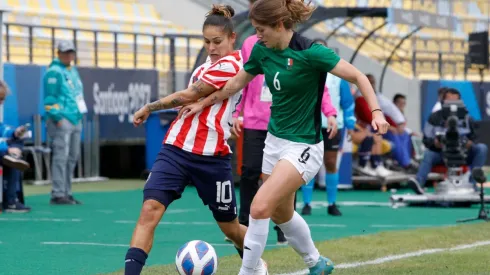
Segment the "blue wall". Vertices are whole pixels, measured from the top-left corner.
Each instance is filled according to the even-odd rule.
[[[460,91],[463,100],[469,111],[470,116],[477,121],[486,120],[490,119],[490,116],[486,114],[486,110],[490,105],[490,99],[488,104],[487,101],[487,94],[490,90],[490,83],[483,83],[483,89],[480,91],[480,83],[467,81],[423,81],[421,85],[422,110],[421,121],[422,128],[429,117],[432,109],[437,101],[437,92],[440,87],[447,87],[454,88]]]
[[[144,104],[156,99],[158,94],[158,72],[153,70],[133,70],[90,68],[79,68],[80,73],[84,87],[84,96],[89,111],[87,115],[90,119],[94,113],[98,113],[100,120],[100,136],[101,140],[118,142],[126,139],[145,138],[145,127],[133,128],[131,121],[131,115]],[[46,70],[46,66],[28,65],[16,65],[6,63],[4,67],[4,78],[12,92],[6,99],[4,106],[4,123],[15,126],[27,123],[34,125],[33,116],[37,114],[44,115],[43,99],[44,95],[42,80]],[[45,127],[42,127],[42,141],[46,139]]]

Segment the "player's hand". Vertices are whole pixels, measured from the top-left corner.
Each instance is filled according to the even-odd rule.
[[[150,114],[150,112],[149,108],[145,105],[136,112],[133,117],[133,125],[136,127],[140,126],[144,121],[146,121]]]
[[[202,105],[198,102],[191,104],[183,107],[179,112],[178,117],[179,119],[183,118],[187,118],[186,117],[200,112],[204,109]]]
[[[241,120],[237,118],[233,118],[233,125],[231,129],[231,133],[238,138],[239,137],[240,137],[241,130],[242,126],[242,122]]]
[[[337,120],[335,116],[331,116],[327,117],[328,124],[328,128],[327,132],[329,133],[329,137],[327,138],[331,139],[336,136],[338,130],[337,126]]]
[[[9,147],[8,150],[8,154],[16,157],[20,157],[22,155],[22,151],[19,148],[15,147]]]
[[[24,126],[21,126],[17,128],[16,129],[14,133],[14,136],[17,138],[21,138],[25,133],[27,130],[28,129]]]
[[[390,125],[389,124],[386,120],[385,116],[384,115],[381,111],[374,111],[372,114],[372,120],[371,125],[373,129],[374,130],[380,135],[386,134],[388,130]]]

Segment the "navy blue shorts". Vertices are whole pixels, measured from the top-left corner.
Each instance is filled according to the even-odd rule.
[[[180,198],[186,186],[191,183],[196,187],[198,194],[203,201],[204,205],[208,205],[216,221],[221,222],[228,222],[232,221],[237,217],[235,192],[234,189],[231,162],[231,155],[225,156],[204,156],[191,153],[171,145],[163,144],[153,166],[144,188],[144,201],[151,199],[158,201],[163,204],[166,208],[175,200]]]

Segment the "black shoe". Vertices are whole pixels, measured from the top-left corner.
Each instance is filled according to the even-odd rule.
[[[415,193],[419,195],[423,195],[425,192],[421,185],[420,184],[416,179],[412,178],[411,177],[408,181],[408,187],[410,187]]]
[[[277,244],[280,245],[287,245],[288,243],[288,242],[284,234],[281,229],[277,226],[275,226],[274,229],[276,230],[277,234]]]
[[[312,212],[311,206],[309,204],[305,204],[301,212],[301,216],[302,215],[308,216],[311,215],[311,210]]]
[[[26,206],[19,202],[15,202],[17,203],[7,205],[5,212],[10,213],[25,213],[30,212],[31,208]]]
[[[75,204],[74,201],[71,200],[65,197],[55,197],[50,199],[50,204],[57,205],[71,205]]]
[[[332,204],[334,205],[329,205],[328,208],[328,214],[334,216],[342,216],[342,213],[341,213],[336,205],[337,204]]]
[[[68,196],[68,200],[72,201],[74,205],[75,204],[79,205],[83,204],[81,201],[77,200],[72,196],[70,196],[72,195]]]
[[[30,167],[29,163],[17,157],[10,155],[5,155],[2,160],[3,164],[8,167],[16,169],[22,171],[24,171],[30,168]]]

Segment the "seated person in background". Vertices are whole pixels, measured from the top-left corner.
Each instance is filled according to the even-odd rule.
[[[433,113],[442,109],[442,103],[444,95],[448,89],[447,87],[442,87],[438,89],[438,100],[435,105],[434,105],[432,109],[432,113]]]
[[[395,105],[405,117],[406,120],[406,117],[404,112],[406,105],[406,96],[401,94],[396,94],[393,99],[393,102]],[[419,136],[418,133],[414,132],[409,128],[408,128],[405,123],[405,132],[410,135]]]
[[[381,156],[383,152],[387,148],[389,153],[391,146],[378,135],[372,132],[370,127],[364,127],[357,124],[354,130],[349,130],[353,145],[357,145],[357,150],[352,151],[357,151],[359,172],[365,175],[384,178],[393,174],[393,172],[384,167]]]
[[[433,166],[443,163],[443,158],[441,150],[442,146],[441,141],[436,137],[437,133],[446,130],[445,119],[444,121],[442,109],[431,114],[428,121],[424,127],[424,135],[423,142],[427,149],[425,152],[424,156],[417,173],[416,178],[409,179],[409,186],[416,194],[423,194],[426,180],[428,175],[431,171]],[[467,164],[472,168],[480,168],[485,164],[488,150],[487,145],[480,143],[475,143],[477,137],[474,131],[474,123],[472,119],[468,117],[469,131],[465,128],[458,128],[458,131],[465,142],[465,147],[468,153]],[[455,89],[450,88],[444,93],[443,102],[447,101],[460,100],[461,98],[459,91]]]
[[[19,127],[15,129],[0,122],[0,158],[2,159],[3,171],[3,178],[6,185],[1,187],[5,189],[6,199],[3,206],[6,212],[29,212],[30,208],[25,206],[17,200],[17,187],[21,179],[21,172],[29,168],[29,164],[21,159],[23,144],[22,137],[27,129],[23,126]],[[0,106],[4,103],[6,97],[9,92],[6,84],[2,81],[0,81]]]
[[[383,112],[387,116],[391,118],[394,123],[388,132],[384,136],[384,138],[392,142],[394,146],[392,153],[393,159],[397,162],[398,166],[406,170],[413,170],[411,163],[411,140],[410,135],[405,131],[406,119],[402,112],[399,109],[390,99],[376,91],[376,81],[373,75],[367,74],[368,79],[376,93],[378,101]]]

